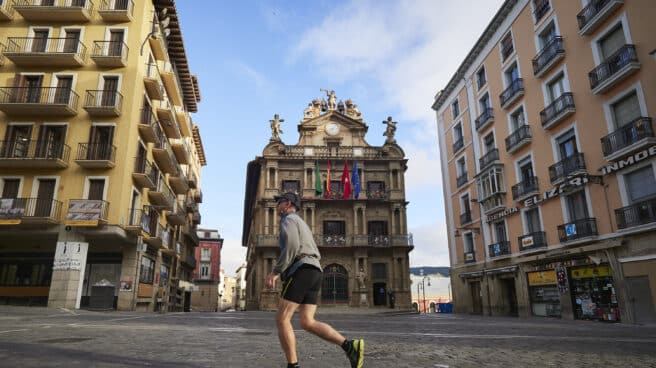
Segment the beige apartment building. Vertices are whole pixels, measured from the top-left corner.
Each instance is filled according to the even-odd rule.
[[[200,97],[197,80],[189,70],[174,0],[0,0],[0,137],[0,303],[72,308],[93,308],[127,310],[182,310],[190,295],[191,277],[195,264],[193,248],[199,243],[194,228],[200,221],[200,168],[206,163],[199,131],[189,114],[196,111]]]
[[[407,224],[404,174],[407,167],[407,158],[395,139],[396,124],[391,117],[387,119],[386,142],[381,146],[371,146],[365,141],[368,127],[357,106],[352,100],[338,101],[334,91],[327,91],[327,99],[315,99],[309,103],[298,126],[299,138],[295,144],[284,144],[281,135],[280,123],[284,121],[275,115],[271,122],[272,137],[260,156],[248,164],[247,171],[242,245],[247,247],[246,288],[246,309],[276,310],[280,291],[280,281],[274,289],[267,289],[263,281],[277,261],[279,250],[278,236],[279,222],[274,196],[286,192],[295,192],[303,199],[299,214],[310,226],[322,256],[321,261],[324,276],[319,303],[323,305],[340,305],[354,307],[385,307],[387,303],[387,292],[394,291],[397,307],[410,309],[409,253],[413,248],[412,235],[407,233]]]
[[[656,63],[653,55],[656,48],[656,8],[650,0],[506,0],[447,85],[435,98],[446,210],[455,312],[494,315],[545,316],[640,323],[656,320],[656,141],[652,119],[656,106]]]

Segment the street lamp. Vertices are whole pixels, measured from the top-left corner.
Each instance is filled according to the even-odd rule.
[[[426,307],[425,286],[425,281],[428,280],[428,285],[430,288],[430,277],[426,276],[424,276],[424,272],[422,268],[420,271],[420,275],[422,278],[421,283],[417,283],[417,290],[418,288],[417,295],[419,301],[419,294],[420,286],[423,293],[423,302],[422,302],[424,313],[426,313]]]

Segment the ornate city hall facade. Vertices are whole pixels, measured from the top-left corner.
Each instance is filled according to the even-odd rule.
[[[276,115],[271,122],[272,137],[260,156],[248,164],[244,207],[243,246],[247,247],[247,284],[246,309],[272,310],[276,308],[280,292],[280,281],[273,290],[265,287],[264,280],[275,264],[279,255],[279,221],[274,196],[284,192],[296,192],[303,198],[299,215],[310,225],[320,250],[324,277],[320,299],[320,305],[347,305],[353,307],[389,307],[390,295],[394,295],[397,308],[410,308],[409,252],[413,249],[412,237],[407,230],[404,172],[407,168],[405,154],[394,138],[396,123],[390,117],[384,122],[387,126],[385,143],[378,147],[369,145],[365,139],[368,128],[357,106],[351,100],[337,101],[334,91],[327,91],[327,99],[316,99],[309,103],[298,126],[300,136],[296,144],[288,145],[282,141],[280,125],[283,121]]]

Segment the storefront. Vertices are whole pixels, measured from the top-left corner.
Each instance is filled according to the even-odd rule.
[[[571,268],[569,274],[570,286],[575,319],[587,319],[609,321],[620,321],[620,313],[617,298],[610,267],[609,265],[600,265],[598,266],[590,266]]]
[[[527,276],[529,288],[529,295],[531,306],[532,314],[536,316],[551,317],[561,317],[561,307],[559,291],[557,283],[556,270],[544,270],[546,271],[528,272]]]

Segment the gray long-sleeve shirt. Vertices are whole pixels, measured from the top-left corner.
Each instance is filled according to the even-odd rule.
[[[285,278],[294,273],[302,264],[309,264],[316,267],[321,271],[320,256],[318,248],[315,242],[311,231],[307,224],[294,212],[290,212],[282,216],[280,222],[279,240],[280,254],[278,261],[273,269],[274,273],[281,274]]]

